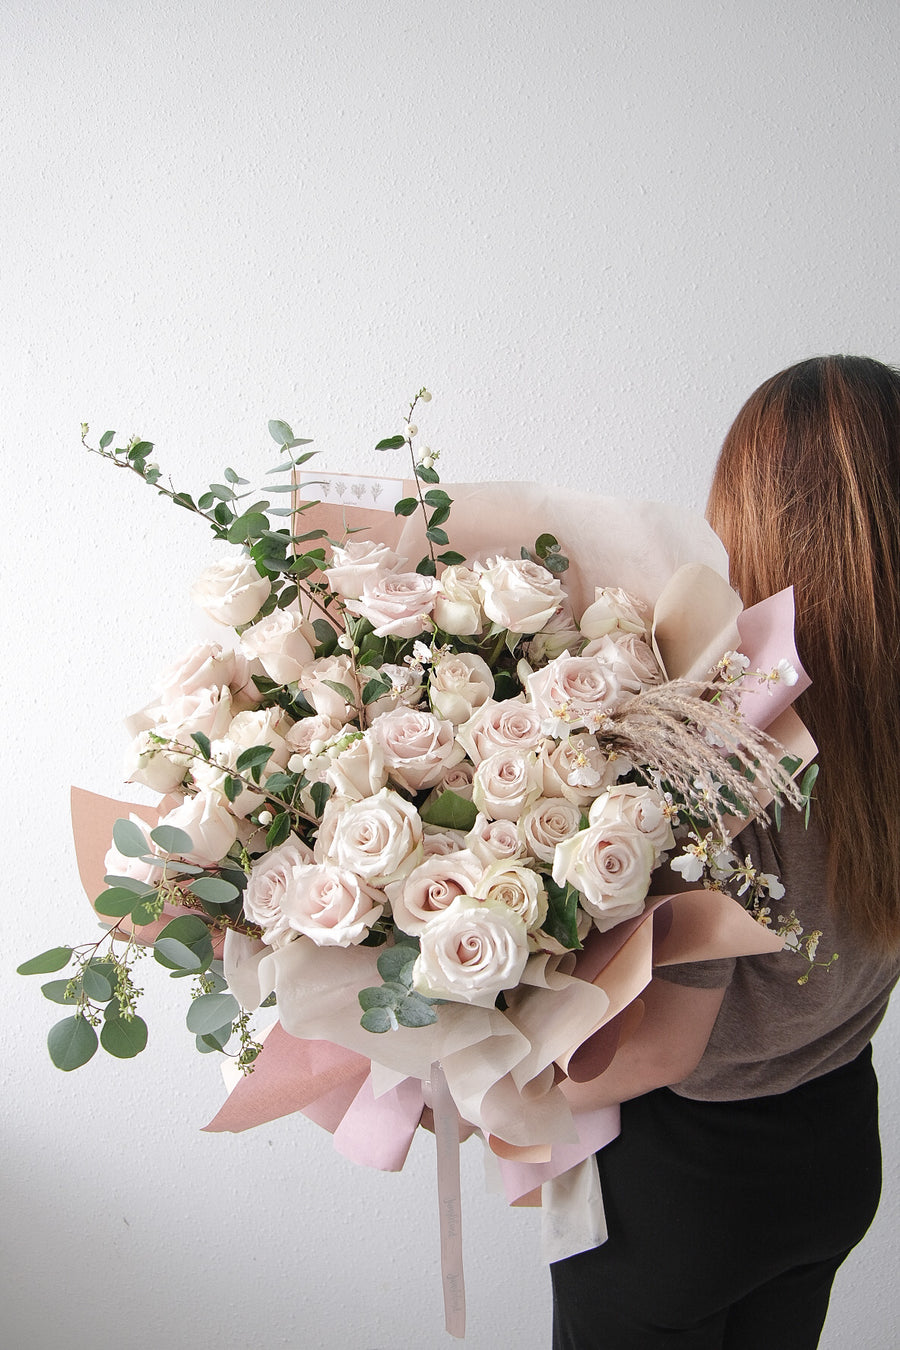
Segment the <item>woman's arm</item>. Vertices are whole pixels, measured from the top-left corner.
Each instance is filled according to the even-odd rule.
[[[620,1049],[607,1070],[596,1078],[581,1084],[565,1078],[559,1085],[573,1109],[590,1109],[613,1105],[662,1086],[677,1084],[690,1074],[700,1061],[715,1023],[725,992],[724,988],[704,988],[674,984],[662,979],[653,979],[641,995],[645,1009],[643,1019],[634,1033]]]

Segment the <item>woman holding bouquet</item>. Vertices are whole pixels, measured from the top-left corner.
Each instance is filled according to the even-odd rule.
[[[869,358],[829,357],[805,361],[771,378],[751,396],[728,433],[715,471],[707,515],[729,550],[732,583],[748,606],[793,584],[798,652],[814,683],[796,706],[819,746],[820,777],[810,829],[788,810],[779,832],[750,827],[735,842],[750,867],[779,873],[786,890],[771,917],[797,914],[793,943],[820,965],[797,987],[808,965],[793,952],[666,968],[646,990],[643,1025],[605,1073],[588,1084],[563,1086],[574,1106],[622,1103],[622,1134],[598,1156],[609,1234],[605,1245],[553,1265],[555,1350],[641,1350],[664,1345],[701,1350],[812,1350],[818,1343],[836,1270],[867,1229],[878,1205],[881,1176],[876,1084],[869,1045],[900,971],[900,478],[900,373]]]

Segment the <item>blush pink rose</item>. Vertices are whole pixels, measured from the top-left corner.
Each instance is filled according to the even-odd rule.
[[[439,782],[446,771],[464,758],[464,751],[455,741],[452,724],[428,712],[404,707],[400,707],[377,718],[366,733],[379,748],[391,779],[398,785],[412,792],[432,787]]]
[[[569,882],[581,893],[581,905],[592,917],[596,927],[603,931],[643,912],[656,852],[646,835],[624,820],[593,825],[557,845],[553,862],[552,876],[559,886]]]
[[[308,937],[317,945],[346,947],[361,942],[381,916],[386,896],[349,870],[326,864],[312,864],[292,866],[284,893],[281,898],[281,912],[291,930]]]
[[[331,566],[324,571],[325,579],[332,590],[346,599],[360,599],[367,582],[371,583],[395,571],[405,561],[383,544],[366,540],[350,540],[345,546],[333,546]]]
[[[347,610],[364,618],[371,623],[377,636],[394,636],[405,638],[416,636],[427,629],[437,590],[437,582],[434,578],[415,573],[396,573],[365,583],[361,598],[345,602]]]

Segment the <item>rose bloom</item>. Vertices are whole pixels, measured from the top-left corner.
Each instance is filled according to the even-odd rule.
[[[329,681],[344,685],[352,692],[354,702],[359,696],[358,682],[349,657],[345,655],[334,655],[328,657],[318,658],[306,666],[299,681],[299,687],[317,714],[343,724],[352,719],[355,713],[354,705],[348,703],[340,693],[324,682]]]
[[[165,739],[190,745],[191,734],[199,731],[212,739],[225,733],[232,717],[233,709],[231,692],[227,686],[215,687],[202,687],[166,702],[148,706],[139,713],[126,719],[126,725],[133,735],[142,730],[153,730]]]
[[[524,646],[525,655],[533,665],[540,665],[580,646],[582,639],[568,600],[565,600],[546,624]]]
[[[486,815],[479,813],[472,828],[465,837],[466,846],[486,865],[498,859],[514,859],[523,855],[525,848],[519,836],[515,820],[490,820]]]
[[[258,660],[269,679],[283,685],[299,681],[305,667],[314,660],[317,641],[312,623],[296,611],[277,610],[245,631],[241,638],[241,648],[249,658]]]
[[[361,942],[381,916],[385,899],[384,894],[361,879],[352,871],[326,864],[312,864],[292,866],[281,901],[281,912],[291,930],[309,937],[316,945],[346,947]]]
[[[215,765],[196,759],[192,766],[192,777],[197,786],[204,791],[216,793],[226,802],[225,782],[236,769],[237,759],[246,750],[260,746],[268,746],[273,752],[260,776],[262,785],[270,774],[285,767],[291,750],[280,732],[286,720],[284,711],[277,707],[238,713],[231,721],[225,735],[211,742],[211,755]],[[234,815],[244,818],[264,802],[264,793],[244,787],[229,808]]]
[[[440,781],[445,771],[463,759],[464,751],[455,741],[452,724],[424,711],[400,707],[377,718],[367,733],[379,747],[390,776],[395,783],[411,792],[416,792],[433,786]]]
[[[461,896],[425,926],[420,937],[420,952],[413,969],[413,988],[423,995],[492,1008],[500,991],[515,987],[520,981],[528,956],[527,933],[522,919],[504,904]]]
[[[310,755],[313,744],[321,743],[318,748],[322,748],[329,741],[341,733],[345,724],[325,716],[314,715],[302,718],[291,726],[285,734],[286,743],[292,751],[302,756]]]
[[[313,856],[309,847],[292,835],[281,845],[263,855],[252,867],[244,894],[243,903],[244,911],[248,919],[262,928],[264,940],[271,944],[284,935],[290,928],[281,908],[293,871],[312,862]]]
[[[217,794],[201,792],[187,798],[162,818],[158,824],[174,826],[186,832],[192,840],[192,850],[181,855],[186,861],[204,866],[220,861],[228,852],[237,839],[237,824],[234,816],[222,803]]]
[[[615,779],[619,766],[616,761],[610,761],[601,750],[595,737],[588,733],[576,733],[558,742],[549,739],[542,744],[540,755],[543,795],[547,797],[563,797],[580,806],[586,806]]]
[[[581,654],[585,657],[594,657],[613,673],[623,692],[638,693],[645,685],[656,685],[663,681],[663,672],[649,644],[634,634],[615,634],[591,641]]]
[[[571,728],[588,725],[603,714],[614,709],[619,701],[620,691],[617,677],[595,657],[574,657],[565,654],[527,677],[527,695],[543,720]]]
[[[544,567],[530,560],[500,557],[487,560],[486,565],[476,564],[480,573],[483,609],[488,618],[514,633],[535,634],[548,623],[564,599],[564,592],[558,579]]]
[[[479,811],[494,819],[500,818],[514,821],[536,801],[541,792],[540,770],[534,753],[524,755],[514,750],[502,750],[488,757],[478,765],[473,781],[473,801]]]
[[[362,595],[365,584],[395,571],[405,559],[401,559],[386,546],[373,541],[362,540],[358,541],[350,540],[344,547],[332,546],[332,565],[323,572],[330,588],[346,599],[359,599]]]
[[[441,828],[425,824],[423,832],[423,846],[425,859],[431,856],[443,856],[463,850],[466,846],[466,837],[464,831],[447,828]]]
[[[124,781],[140,783],[162,794],[172,791],[182,783],[192,760],[190,755],[171,751],[151,738],[153,734],[150,729],[138,733],[127,750],[123,767]]]
[[[331,784],[336,795],[348,800],[360,800],[373,796],[387,785],[388,771],[380,746],[367,734],[358,734],[339,740],[327,749],[328,764],[325,770],[325,780]]]
[[[545,797],[538,800],[519,822],[519,835],[528,852],[543,862],[552,863],[557,845],[578,833],[581,822],[581,807],[563,797]]]
[[[389,574],[380,579],[365,583],[362,595],[358,600],[346,601],[347,610],[368,620],[372,625],[377,636],[413,637],[422,632],[429,626],[429,619],[437,589],[437,580],[414,572]]]
[[[614,633],[632,633],[645,638],[649,628],[647,607],[644,602],[622,589],[615,587],[595,587],[595,601],[583,612],[580,624],[581,633],[590,640]]]
[[[494,677],[485,660],[476,654],[463,652],[443,654],[433,666],[429,686],[429,697],[432,709],[440,717],[457,724],[467,721],[475,710],[481,707],[492,697],[494,690]]]
[[[384,788],[372,797],[351,803],[331,799],[326,805],[315,846],[315,861],[332,863],[352,870],[375,886],[381,887],[404,876],[414,868],[422,857],[422,823],[413,805],[388,788]]]
[[[255,617],[271,592],[271,584],[268,578],[261,576],[252,560],[244,556],[214,562],[196,580],[191,591],[192,600],[216,622],[236,628],[248,623]]]
[[[481,605],[481,592],[479,574],[463,565],[452,565],[445,568],[439,580],[439,588],[435,601],[433,616],[439,629],[450,635],[470,636],[480,633],[485,623]]]
[[[540,927],[547,913],[548,903],[546,892],[538,873],[523,863],[506,860],[497,860],[485,869],[471,894],[478,898],[503,903],[520,916],[528,930]]]
[[[162,673],[159,683],[162,694],[161,702],[165,704],[185,695],[197,692],[205,688],[228,686],[232,693],[245,688],[250,680],[249,664],[243,653],[224,649],[219,643],[205,642],[193,646]]]
[[[390,899],[394,921],[403,932],[412,935],[420,934],[436,914],[443,911],[460,895],[471,895],[484,869],[478,858],[468,850],[464,849],[442,855],[433,853],[411,871],[403,880],[387,885],[386,891]]]
[[[539,746],[544,736],[541,724],[541,715],[534,707],[517,698],[496,702],[490,699],[464,723],[458,727],[457,736],[473,763],[478,764],[486,757],[500,750],[513,749],[525,753]]]
[[[628,918],[638,915],[643,911],[657,852],[646,836],[627,822],[618,821],[593,825],[557,845],[552,868],[553,879],[559,886],[569,882],[581,893],[581,904],[592,916],[596,927],[603,931]]]
[[[608,821],[625,820],[646,836],[658,854],[673,847],[675,842],[671,826],[664,810],[665,802],[661,794],[653,789],[635,784],[614,784],[592,803],[588,821],[592,825]]]
[[[360,676],[363,687],[368,680],[377,677],[391,684],[391,692],[380,697],[364,707],[366,720],[370,724],[378,717],[400,705],[414,707],[421,703],[425,689],[421,669],[409,666],[386,663],[378,669],[360,668]]]

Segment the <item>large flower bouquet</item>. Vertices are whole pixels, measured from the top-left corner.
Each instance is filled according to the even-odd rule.
[[[331,1129],[346,1152],[381,1166],[400,1167],[426,1101],[478,1128],[504,1166],[511,1200],[542,1186],[555,1213],[556,1251],[602,1239],[602,1223],[559,1218],[566,1207],[546,1188],[563,1173],[570,1178],[614,1127],[608,1118],[573,1120],[557,1081],[601,1073],[628,1032],[654,964],[781,947],[766,903],[782,895],[777,877],[757,873],[733,842],[742,824],[775,803],[808,804],[813,769],[798,787],[791,777],[814,752],[788,705],[805,681],[793,650],[789,593],[746,613],[721,576],[722,551],[702,525],[664,507],[602,501],[514,484],[441,488],[433,451],[416,451],[415,408],[431,398],[420,390],[401,431],[376,449],[410,451],[409,479],[320,475],[285,422],[269,424],[283,455],[262,498],[231,468],[197,500],[167,484],[143,440],[115,450],[107,432],[95,451],[209,522],[215,536],[239,550],[209,567],[194,585],[194,600],[228,632],[228,641],[200,643],[164,673],[150,702],[131,718],[127,778],[157,791],[163,801],[121,816],[121,805],[77,790],[73,799],[81,872],[105,931],[97,941],[44,953],[21,966],[22,973],[69,973],[42,986],[69,1014],[49,1032],[50,1057],[63,1070],[82,1066],[100,1045],[115,1056],[135,1056],[147,1042],[132,967],[143,952],[192,985],[186,1023],[202,1053],[222,1051],[244,1075],[210,1128],[237,1129],[300,1108]],[[250,1020],[256,1007],[276,1004],[278,1021],[262,1043]],[[579,1214],[590,1213],[592,1184],[582,1172]],[[796,915],[782,921],[797,946]]]

